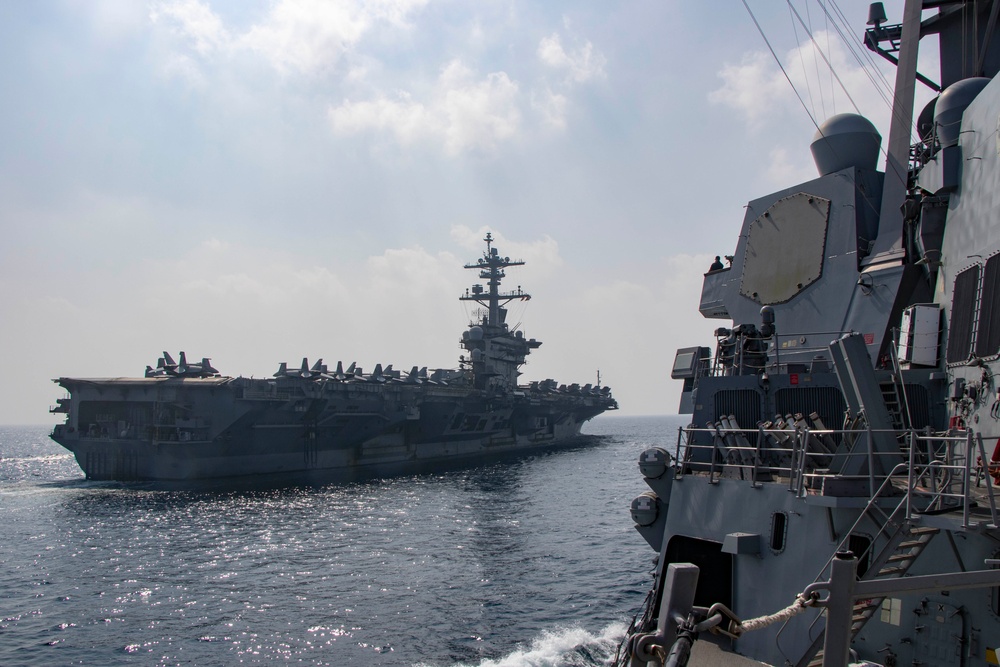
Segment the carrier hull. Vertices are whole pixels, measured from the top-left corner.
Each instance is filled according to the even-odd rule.
[[[72,452],[88,480],[175,482],[194,482],[204,480],[285,480],[291,483],[328,483],[403,475],[431,473],[483,464],[516,455],[577,445],[587,441],[578,428],[564,436],[535,438],[502,436],[463,441],[428,442],[417,445],[406,443],[386,446],[376,438],[359,446],[362,451],[373,446],[377,451],[367,456],[358,456],[359,447],[319,450],[311,461],[304,445],[291,437],[272,436],[262,452],[236,452],[226,443],[211,441],[183,443],[170,442],[120,441],[111,444],[95,439],[80,439],[74,443],[59,442]]]
[[[465,391],[439,387],[343,385],[317,390],[307,380],[287,381],[267,399],[254,397],[274,386],[267,381],[224,378],[190,379],[112,379],[78,380],[64,378],[59,381],[70,391],[69,418],[52,432],[53,439],[72,452],[89,480],[189,482],[203,480],[283,478],[292,481],[336,481],[425,472],[475,464],[510,455],[578,443],[582,424],[606,408],[594,397],[526,396],[499,406]],[[183,415],[177,413],[175,405],[184,405]]]

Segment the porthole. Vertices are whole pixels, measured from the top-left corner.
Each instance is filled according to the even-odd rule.
[[[774,512],[772,515],[770,539],[769,544],[771,551],[775,554],[779,554],[784,550],[787,536],[788,516],[787,512]]]

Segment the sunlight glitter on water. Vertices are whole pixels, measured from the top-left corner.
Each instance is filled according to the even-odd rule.
[[[658,422],[604,421],[595,422],[611,433],[595,445],[472,470],[338,486],[235,492],[173,492],[83,481],[74,462],[37,429],[14,448],[0,429],[0,456],[30,461],[23,469],[30,478],[0,478],[0,517],[8,533],[0,545],[0,592],[5,600],[0,665],[83,663],[113,665],[152,661],[204,664],[261,664],[290,659],[308,664],[538,666],[595,666],[613,651],[612,629],[641,605],[651,553],[631,527],[627,504],[644,488],[634,464],[646,441],[622,431],[656,432]]]

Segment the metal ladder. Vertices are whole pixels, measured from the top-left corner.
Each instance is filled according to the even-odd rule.
[[[880,385],[883,401],[893,423],[894,430],[906,430],[909,426],[904,414],[896,382],[887,383],[883,381]]]
[[[865,580],[902,577],[906,574],[934,536],[940,532],[937,528],[919,526],[906,516],[906,496],[900,501],[890,513],[885,511],[875,502],[880,496],[876,493],[848,532],[848,536],[855,531],[866,517],[875,523],[878,528],[876,538],[883,534],[888,539],[860,579]],[[885,597],[858,601],[854,607],[851,632],[852,640],[880,608]],[[796,667],[822,667],[823,661],[824,628],[796,663]],[[830,565],[829,561],[815,581],[819,582]],[[879,490],[880,492],[887,488],[890,476]],[[839,544],[838,551],[845,545],[847,538]],[[814,624],[824,616],[820,615],[815,619]]]
[[[894,423],[899,430],[907,430],[913,427],[910,407],[902,374],[902,369],[898,355],[898,330],[894,330],[894,343],[890,348],[890,356],[892,363],[892,377],[888,387],[884,384],[881,384],[883,399]]]

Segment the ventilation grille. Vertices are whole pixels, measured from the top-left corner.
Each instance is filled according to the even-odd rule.
[[[801,413],[808,417],[810,413],[815,412],[819,414],[827,428],[834,429],[839,429],[843,426],[846,403],[840,390],[835,387],[810,387],[793,389],[781,389],[775,392],[775,404],[776,412],[782,415]]]
[[[983,276],[983,285],[980,300],[980,308],[977,331],[975,351],[975,356],[983,358],[997,355],[1000,350],[1000,294],[1000,255],[994,255],[987,260]]]
[[[761,421],[761,395],[757,390],[749,389],[725,390],[715,393],[715,416],[716,420],[723,416],[734,415],[740,427],[746,429],[756,428],[757,424]]]
[[[949,364],[963,363],[969,359],[972,343],[973,327],[980,273],[980,266],[976,265],[963,271],[956,276],[953,294],[948,335],[947,360]]]
[[[909,407],[912,422],[911,427],[917,430],[921,430],[930,424],[930,411],[928,394],[926,386],[916,384],[905,384],[906,397]]]

